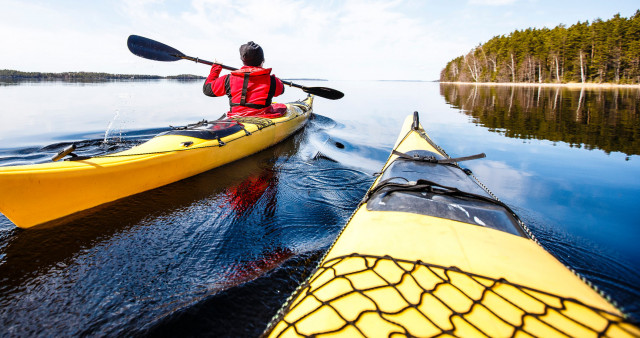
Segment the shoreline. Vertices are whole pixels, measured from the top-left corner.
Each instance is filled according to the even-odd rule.
[[[516,83],[496,82],[448,82],[444,81],[439,83],[449,84],[468,85],[493,86],[502,86],[525,87],[555,87],[576,88],[599,89],[622,88],[631,88],[640,89],[640,84],[626,84],[604,83],[524,83],[520,82]]]

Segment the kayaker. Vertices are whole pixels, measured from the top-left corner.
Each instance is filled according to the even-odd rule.
[[[213,64],[210,73],[203,86],[204,95],[215,97],[226,95],[229,97],[230,107],[227,117],[253,116],[272,118],[278,117],[286,113],[286,106],[282,104],[272,104],[272,98],[284,94],[284,86],[281,80],[271,73],[271,68],[263,68],[264,60],[263,49],[252,41],[240,46],[240,56],[244,66],[239,69],[221,77],[219,76],[222,69],[221,65]]]

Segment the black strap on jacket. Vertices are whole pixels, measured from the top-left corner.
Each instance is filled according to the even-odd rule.
[[[244,106],[245,104],[246,106],[246,97],[248,88],[249,78],[250,73],[244,73],[243,76],[243,85],[241,95],[240,105]]]
[[[270,88],[268,94],[268,96],[266,101],[270,106],[272,102],[272,98],[275,96],[276,86],[276,77],[273,75],[271,75],[270,78]]]
[[[241,99],[239,103],[232,102],[232,95],[230,85],[230,81],[231,75],[228,75],[225,81],[225,89],[226,93],[229,98],[229,103],[231,108],[238,106],[242,106],[255,109],[260,109],[269,107],[272,103],[272,99],[275,95],[276,85],[275,75],[270,75],[270,90],[269,88],[268,96],[263,105],[259,104],[250,103],[246,103],[246,99],[248,88],[250,73],[243,73],[243,85],[241,95]]]

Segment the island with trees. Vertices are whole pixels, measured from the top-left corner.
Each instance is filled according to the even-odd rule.
[[[21,80],[28,81],[59,81],[82,82],[96,82],[118,80],[152,80],[163,79],[186,80],[199,80],[206,78],[201,76],[186,74],[171,76],[145,75],[119,74],[113,74],[93,72],[71,72],[53,73],[31,72],[25,72],[21,71],[4,69],[0,71],[0,80],[21,81]]]
[[[0,71],[0,82],[40,81],[54,81],[77,82],[97,82],[116,81],[139,80],[156,80],[165,79],[185,81],[198,80],[203,80],[207,78],[199,75],[184,74],[168,76],[150,75],[120,74],[114,74],[95,72],[68,72],[56,73],[34,72],[28,72],[4,69]],[[303,81],[328,81],[327,79],[311,78],[288,78],[284,80],[294,81],[296,80]]]
[[[595,83],[640,84],[640,9],[630,18],[621,17],[619,13],[607,21],[597,19],[592,22],[579,22],[569,27],[562,24],[552,28],[517,30],[507,35],[496,36],[474,48],[468,53],[451,60],[441,72],[440,82],[505,83]]]

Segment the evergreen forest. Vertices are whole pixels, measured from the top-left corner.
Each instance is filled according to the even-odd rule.
[[[440,74],[440,82],[490,82],[533,83],[603,83],[636,84],[640,83],[640,9],[635,14],[629,18],[621,17],[619,13],[607,21],[597,19],[592,22],[579,22],[569,27],[560,24],[554,28],[516,30],[508,35],[496,36],[485,43],[477,46],[468,53],[449,62]]]

